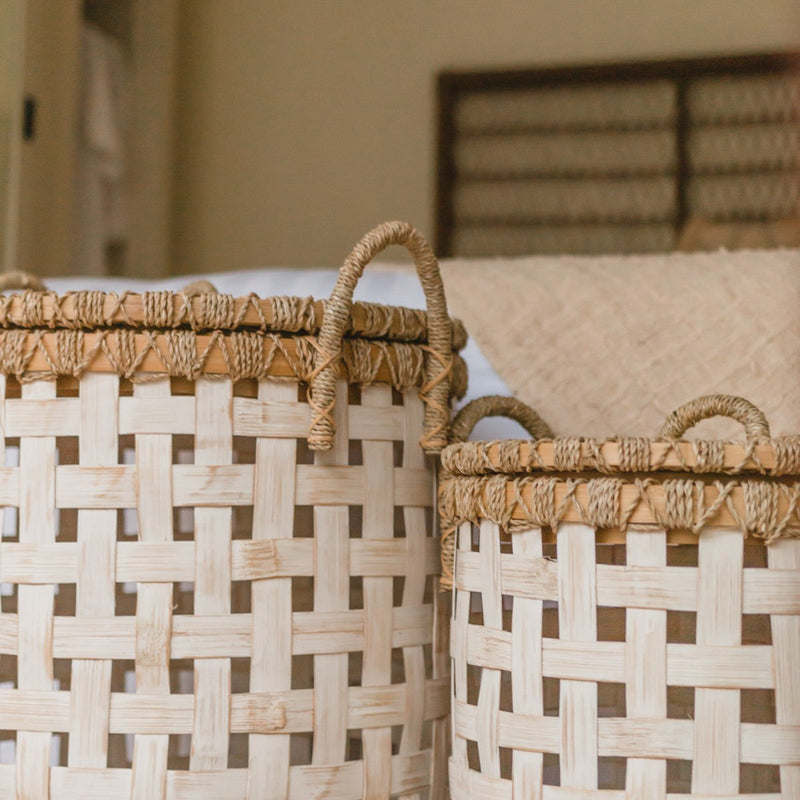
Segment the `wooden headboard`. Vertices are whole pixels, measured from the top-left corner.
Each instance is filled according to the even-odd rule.
[[[789,53],[730,57],[588,65],[567,68],[441,73],[438,80],[437,251],[444,256],[506,255],[544,253],[660,252],[674,249],[687,222],[766,222],[800,218],[800,60]]]

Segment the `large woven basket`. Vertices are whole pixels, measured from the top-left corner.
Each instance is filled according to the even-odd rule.
[[[800,437],[770,439],[764,415],[741,399],[715,396],[682,407],[670,418],[657,439],[552,439],[454,444],[443,452],[440,503],[445,531],[456,535],[452,645],[454,700],[450,782],[453,798],[651,800],[684,798],[800,799],[800,538]],[[745,423],[747,444],[680,440],[684,430],[705,416],[722,413]],[[453,429],[465,439],[473,420],[456,419]],[[526,420],[541,437],[540,419]]]
[[[33,800],[341,798],[438,797],[444,791],[448,709],[447,612],[438,589],[438,544],[433,535],[433,482],[430,458],[447,441],[450,395],[464,389],[463,328],[448,319],[436,259],[420,235],[408,225],[390,222],[369,233],[346,261],[330,300],[236,298],[205,292],[127,294],[26,292],[0,298],[0,418],[5,466],[0,467],[3,537],[0,543],[0,797]],[[404,244],[413,254],[427,296],[428,313],[351,302],[355,283],[371,257],[389,244]]]

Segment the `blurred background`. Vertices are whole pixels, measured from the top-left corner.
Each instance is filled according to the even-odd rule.
[[[354,240],[379,220],[405,218],[442,242],[442,170],[457,157],[441,149],[443,124],[437,98],[439,74],[723,56],[797,52],[800,17],[798,0],[456,0],[294,0],[0,0],[0,240],[4,268],[21,268],[43,274],[114,274],[141,277],[266,266],[338,265]],[[450,222],[475,192],[450,185]],[[797,159],[784,129],[780,170],[797,172]],[[446,245],[449,252],[470,255],[469,249],[450,234]],[[791,216],[797,196],[789,194],[777,216]],[[790,109],[775,124],[796,123],[795,110]],[[489,194],[482,192],[475,208],[480,213]],[[484,243],[483,247],[509,250],[504,244]],[[526,152],[545,152],[528,142]],[[663,174],[676,171],[670,160]]]

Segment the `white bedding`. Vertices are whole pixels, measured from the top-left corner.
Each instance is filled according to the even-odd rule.
[[[122,278],[97,278],[83,277],[46,279],[47,288],[60,293],[73,290],[136,291],[179,290],[196,278],[203,278],[212,282],[220,292],[235,295],[245,295],[253,292],[262,297],[285,295],[323,299],[330,295],[339,270],[332,268],[294,269],[284,268],[265,268],[252,270],[219,273],[199,276],[184,276],[159,281]],[[358,284],[355,294],[356,299],[415,308],[425,308],[424,296],[416,274],[406,268],[394,269],[386,265],[375,265],[378,269],[367,270]],[[471,338],[462,354],[467,364],[469,376],[468,392],[461,404],[477,397],[489,394],[510,394],[507,385],[495,372]],[[488,439],[524,436],[521,427],[509,419],[488,419],[480,422],[476,427],[472,438]]]

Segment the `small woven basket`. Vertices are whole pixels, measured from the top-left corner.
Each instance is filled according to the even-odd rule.
[[[445,534],[457,538],[454,563],[445,563],[455,588],[451,649],[454,696],[450,783],[453,798],[573,798],[605,800],[665,800],[669,798],[800,798],[800,538],[800,437],[771,439],[764,415],[742,399],[714,395],[686,405],[672,415],[656,439],[551,439],[453,444],[443,452],[439,500]],[[746,426],[746,444],[680,440],[686,428],[715,413],[733,416]],[[465,439],[473,421],[456,418],[453,428]]]
[[[439,554],[433,531],[434,490],[431,458],[448,439],[450,396],[464,389],[463,328],[448,318],[436,259],[422,237],[406,223],[387,223],[368,234],[346,261],[330,301],[224,296],[203,284],[181,293],[110,294],[83,292],[57,296],[39,289],[0,297],[0,416],[4,465],[0,469],[3,534],[0,549],[0,798],[32,799],[238,800],[441,796],[445,782],[449,678],[447,670],[448,613],[438,592]],[[352,302],[354,285],[372,256],[391,243],[410,249],[425,289],[429,313]]]

